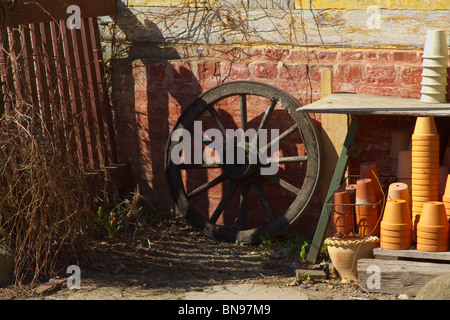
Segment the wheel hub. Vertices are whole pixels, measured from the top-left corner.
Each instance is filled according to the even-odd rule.
[[[228,178],[241,182],[247,182],[252,180],[258,177],[260,172],[260,166],[257,160],[251,159],[248,150],[248,145],[245,149],[241,146],[234,145],[234,159],[228,164],[226,160],[223,167],[224,171]]]

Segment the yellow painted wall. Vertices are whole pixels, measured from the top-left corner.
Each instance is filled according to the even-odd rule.
[[[154,6],[180,6],[184,5],[202,7],[206,5],[210,6],[214,4],[216,0],[128,0],[128,6],[130,7],[149,6],[149,7]]]
[[[381,9],[402,10],[439,10],[450,9],[450,0],[312,0],[312,9],[345,9],[349,10],[358,9],[368,9],[369,6],[376,6]],[[311,0],[295,0],[296,9],[302,8],[307,9],[311,8],[310,4]]]
[[[450,9],[450,0],[312,0],[312,9],[341,9],[352,10],[356,9],[363,10],[371,6],[376,6],[381,9],[404,10],[441,10]],[[206,4],[210,5],[215,3],[215,0],[128,0],[128,5],[131,7],[144,6],[161,6],[178,5],[203,6]],[[311,0],[295,0],[295,9],[311,9]]]

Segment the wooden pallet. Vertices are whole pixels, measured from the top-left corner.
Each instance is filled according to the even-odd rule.
[[[425,284],[436,277],[446,273],[450,273],[450,251],[442,252],[423,252],[415,249],[405,250],[389,250],[378,248],[374,250],[374,259],[362,259],[358,260],[358,280],[363,290],[374,293],[407,294],[414,297]]]

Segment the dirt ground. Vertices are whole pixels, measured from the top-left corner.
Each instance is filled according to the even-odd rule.
[[[94,268],[81,267],[81,289],[69,290],[66,285],[68,275],[62,275],[48,291],[41,292],[40,288],[14,287],[0,288],[0,300],[120,300],[183,300],[193,296],[197,299],[204,299],[200,296],[191,294],[212,292],[219,286],[233,286],[233,288],[263,288],[266,292],[260,296],[265,299],[270,296],[271,289],[282,294],[272,297],[280,300],[293,298],[293,293],[306,300],[393,300],[398,298],[394,295],[384,294],[369,294],[360,289],[356,283],[342,284],[336,274],[331,273],[328,278],[316,279],[309,279],[303,270],[295,272],[296,269],[315,269],[315,274],[321,275],[323,266],[303,263],[299,253],[288,246],[284,248],[273,245],[250,245],[223,243],[215,241],[195,231],[180,218],[170,217],[156,224],[134,232],[120,232],[112,239],[98,243],[95,250],[104,257]],[[246,299],[245,291],[242,295],[236,295],[235,299]],[[254,289],[251,297],[258,297],[258,293]]]

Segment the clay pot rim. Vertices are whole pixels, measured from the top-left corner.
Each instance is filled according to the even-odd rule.
[[[439,186],[437,185],[419,185],[415,184],[411,186],[411,191],[415,190],[419,191],[423,190],[427,191],[430,190],[437,191],[439,190]]]
[[[438,162],[434,163],[428,162],[412,162],[411,167],[412,169],[415,168],[419,169],[423,168],[428,169],[434,169],[439,168],[439,164]]]
[[[324,243],[328,245],[329,246],[339,246],[354,245],[358,245],[368,243],[370,243],[375,244],[380,242],[379,237],[375,236],[370,236],[362,238],[347,237],[343,236],[345,237],[332,237],[325,239]]]
[[[415,173],[418,174],[439,174],[439,169],[433,168],[428,168],[430,169],[424,168],[411,168],[411,174]],[[425,171],[431,171],[429,172],[423,172]],[[415,171],[417,172],[414,172]]]
[[[401,238],[393,237],[380,236],[380,242],[383,242],[393,244],[406,244],[408,243],[409,245],[412,244],[412,238],[410,234],[409,236]]]
[[[388,230],[381,228],[380,229],[380,236],[383,237],[383,236],[388,237],[401,237],[399,238],[407,237],[411,237],[412,235],[412,228],[410,228],[407,230],[400,230],[398,231]]]
[[[426,180],[428,179],[414,179],[412,183],[412,185],[427,186],[431,186],[438,185],[438,180],[434,179]]]
[[[427,252],[443,252],[448,251],[448,245],[446,246],[433,246],[423,245],[417,244],[417,250]]]
[[[444,203],[450,203],[450,195],[443,195],[442,198]]]
[[[418,237],[420,237],[426,239],[432,239],[430,240],[437,239],[449,239],[449,234],[447,233],[443,233],[427,232],[419,230],[416,231]]]
[[[406,250],[410,248],[411,246],[412,245],[407,246],[405,245],[399,244],[381,243],[380,241],[380,247],[385,250]]]
[[[435,240],[431,239],[425,239],[417,237],[416,242],[418,244],[422,245],[441,246],[448,245],[449,239],[437,239]]]
[[[417,231],[429,232],[434,233],[447,233],[449,232],[449,228],[448,224],[445,226],[438,226],[426,225],[420,224],[420,219],[419,222],[416,227]]]
[[[383,229],[387,231],[404,231],[409,230],[412,228],[412,224],[407,223],[401,224],[394,224],[383,222],[383,219],[380,224],[380,230]]]
[[[439,134],[434,133],[413,133],[411,137],[411,140],[414,141],[439,141]]]

